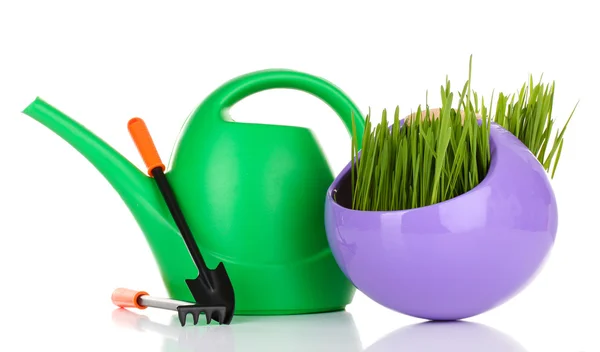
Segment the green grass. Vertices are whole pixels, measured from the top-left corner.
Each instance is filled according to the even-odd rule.
[[[352,127],[352,165],[351,169],[352,209],[374,211],[404,210],[435,204],[452,198],[471,190],[485,178],[491,161],[489,140],[490,124],[494,122],[502,126],[519,138],[534,154],[548,172],[552,166],[553,177],[562,150],[564,133],[573,113],[560,131],[552,138],[551,134],[554,123],[551,115],[554,96],[554,85],[534,84],[531,78],[516,95],[498,94],[494,117],[484,101],[471,88],[471,61],[468,79],[455,99],[449,80],[440,88],[442,105],[435,116],[426,103],[424,110],[420,105],[413,117],[401,125],[399,106],[395,110],[390,123],[386,109],[382,111],[381,121],[373,129],[370,110],[366,117],[360,159],[358,154],[355,123]]]
[[[555,83],[544,85],[541,81],[534,85],[532,77],[530,75],[529,86],[524,84],[516,94],[509,96],[500,93],[496,107],[494,121],[509,131],[521,140],[531,151],[548,172],[552,169],[551,177],[554,177],[564,143],[564,134],[577,106],[574,108],[562,129],[556,131],[554,138],[552,138],[552,132],[555,122],[552,117]]]

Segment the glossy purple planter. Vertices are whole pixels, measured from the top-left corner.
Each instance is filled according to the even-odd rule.
[[[400,211],[355,211],[346,206],[350,189],[350,162],[337,177],[327,191],[325,219],[329,245],[340,268],[359,290],[381,305],[407,315],[430,320],[459,320],[480,314],[505,302],[525,288],[539,271],[553,246],[557,229],[557,209],[556,200],[546,172],[527,147],[509,132],[494,123],[491,127],[491,165],[487,175],[481,183],[469,192],[444,202],[422,208]],[[333,192],[337,192],[338,204],[333,199]]]

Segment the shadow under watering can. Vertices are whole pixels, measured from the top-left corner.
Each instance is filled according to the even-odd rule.
[[[333,173],[312,131],[303,127],[234,122],[226,114],[227,109],[246,97],[264,90],[284,88],[300,90],[318,97],[334,110],[350,134],[354,115],[360,149],[364,120],[354,103],[338,88],[329,82],[309,74],[288,70],[264,70],[241,76],[227,82],[212,93],[191,113],[184,125],[172,155],[166,174],[207,265],[212,268],[223,261],[234,287],[236,298],[235,315],[273,315],[324,312],[344,309],[352,300],[355,288],[338,267],[328,245],[324,223],[324,205],[327,190],[333,180]],[[197,276],[197,271],[184,242],[153,180],[92,132],[40,98],[36,98],[23,112],[56,133],[89,160],[109,182],[126,204],[142,230],[158,265],[163,282],[171,299],[194,301],[184,280]]]

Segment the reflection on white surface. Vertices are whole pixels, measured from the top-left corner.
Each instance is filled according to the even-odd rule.
[[[162,352],[217,351],[221,352],[272,351],[291,351],[390,352],[395,351],[442,352],[528,352],[520,344],[507,335],[485,325],[467,322],[428,322],[406,326],[398,329],[363,350],[358,331],[351,314],[345,311],[332,313],[289,316],[275,316],[253,317],[235,316],[235,322],[230,325],[201,325],[195,326],[189,321],[183,328],[174,314],[170,325],[153,322],[147,316],[124,309],[116,309],[113,313],[113,321],[121,326],[161,335],[164,340]]]
[[[509,336],[485,325],[467,322],[458,321],[456,322],[429,322],[406,326],[387,335],[365,350],[368,352],[387,352],[403,350],[409,351],[430,352],[527,352],[523,346]]]
[[[313,352],[328,351],[358,352],[363,350],[357,329],[351,314],[345,311],[332,313],[288,316],[255,316],[251,317],[235,316],[235,322],[230,325],[193,325],[190,320],[182,328],[175,313],[169,325],[153,322],[146,316],[124,309],[116,309],[113,313],[113,320],[120,325],[148,332],[157,333],[164,336],[163,352],[217,351],[221,352],[272,351],[309,351]]]

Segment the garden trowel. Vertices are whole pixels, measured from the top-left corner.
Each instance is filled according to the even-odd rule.
[[[234,289],[228,274],[222,262],[214,269],[208,269],[195,240],[179,206],[174,193],[164,173],[165,167],[162,162],[144,121],[137,117],[131,119],[128,123],[128,128],[134,142],[146,165],[148,174],[154,178],[174,220],[178,227],[199,273],[198,278],[185,280],[196,303],[197,304],[178,307],[179,317],[183,324],[188,313],[192,314],[196,323],[200,313],[204,313],[208,324],[213,318],[221,324],[229,324],[233,317],[235,302]]]

